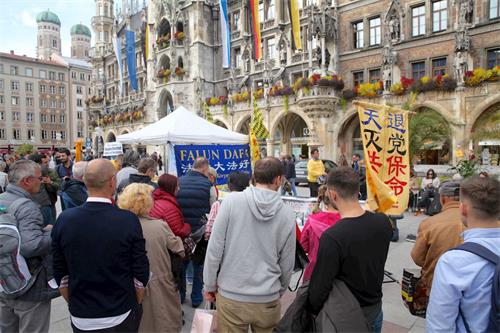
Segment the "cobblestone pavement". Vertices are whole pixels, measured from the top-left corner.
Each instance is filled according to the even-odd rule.
[[[425,332],[425,320],[412,316],[404,306],[401,299],[399,283],[384,283],[383,288],[383,303],[384,319],[383,332],[391,333],[394,332],[409,332],[414,333],[421,332]],[[422,216],[416,217],[409,213],[406,213],[404,218],[397,223],[400,230],[400,241],[391,243],[388,257],[386,265],[386,270],[392,273],[394,278],[400,282],[403,268],[416,268],[410,256],[410,252],[414,244],[404,240],[408,233],[416,234],[419,223],[423,220]],[[51,323],[50,330],[51,333],[62,332],[71,332],[71,330],[66,302],[60,297],[52,301]],[[194,313],[194,309],[190,305],[189,297],[186,297],[186,301],[183,307],[185,315],[185,323],[182,332],[190,332],[191,324]],[[295,294],[288,292],[282,297],[282,312],[293,300]],[[299,188],[299,195],[307,195],[309,190],[305,188]],[[299,276],[294,276],[295,280]],[[203,303],[200,308],[204,307]]]

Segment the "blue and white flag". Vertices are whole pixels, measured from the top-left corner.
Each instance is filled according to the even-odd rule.
[[[116,60],[117,58],[119,76],[119,80],[120,82],[118,87],[119,95],[123,97],[123,64],[121,54],[121,40],[119,36],[115,36],[113,39],[113,44]]]
[[[136,70],[136,64],[135,41],[135,31],[125,30],[126,42],[126,53],[128,69],[129,78],[131,87],[134,91],[138,91],[137,75]]]
[[[231,37],[229,23],[228,15],[227,0],[220,0],[221,30],[222,47],[223,61],[223,68],[229,68],[231,60]]]

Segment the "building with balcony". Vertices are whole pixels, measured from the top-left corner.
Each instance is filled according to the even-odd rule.
[[[268,155],[276,155],[281,152],[297,155],[307,155],[311,146],[318,147],[323,157],[337,161],[342,154],[347,157],[362,150],[358,118],[351,101],[356,99],[408,108],[418,115],[425,112],[437,114],[449,133],[442,141],[425,143],[414,162],[447,165],[455,162],[471,148],[478,154],[488,147],[492,162],[498,163],[500,144],[497,127],[500,110],[500,86],[497,67],[500,63],[500,0],[471,1],[467,0],[416,1],[398,0],[299,0],[302,50],[292,49],[289,11],[287,1],[264,0],[259,3],[263,57],[261,61],[253,61],[253,46],[249,17],[249,5],[247,0],[228,1],[231,36],[231,69],[223,69],[218,1],[185,1],[165,2],[152,0],[148,9],[148,22],[155,51],[147,61],[149,78],[154,81],[153,114],[160,117],[181,104],[206,115],[205,102],[218,125],[247,134],[254,104],[263,112],[264,122],[270,133],[269,138],[262,142]],[[477,133],[484,132],[481,124],[488,124],[488,137]],[[304,77],[313,83],[300,82]],[[149,70],[154,67],[152,79]]]

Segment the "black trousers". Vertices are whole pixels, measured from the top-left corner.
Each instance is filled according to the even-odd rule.
[[[120,324],[114,327],[104,329],[87,331],[79,329],[71,323],[72,328],[74,333],[96,332],[109,333],[134,333],[138,332],[143,312],[142,305],[139,305],[132,309],[130,313],[124,321]]]
[[[309,182],[310,193],[310,197],[314,197],[314,198],[318,197],[318,193],[319,185],[317,182]]]

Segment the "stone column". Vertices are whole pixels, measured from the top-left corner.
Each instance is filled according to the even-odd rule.
[[[274,156],[274,137],[271,137],[266,140],[266,144],[267,156]]]

